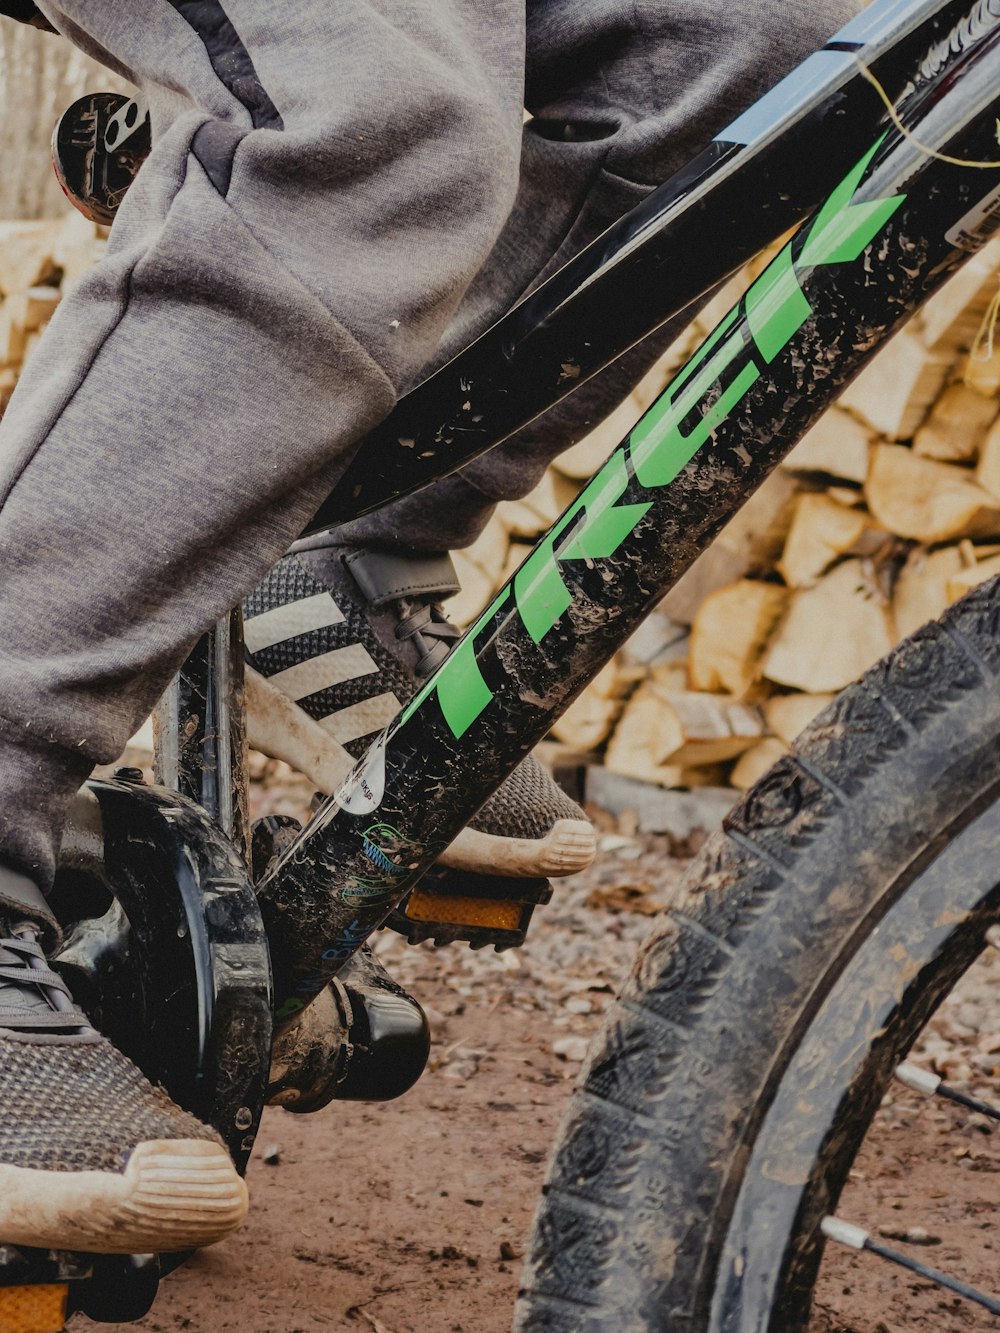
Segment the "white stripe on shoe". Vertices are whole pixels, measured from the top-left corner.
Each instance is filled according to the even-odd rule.
[[[274,608],[246,620],[244,624],[244,636],[247,648],[252,654],[304,633],[342,623],[346,619],[329,592],[323,592]]]
[[[379,671],[378,666],[361,644],[352,644],[306,660],[266,678],[296,702],[320,691]]]
[[[401,704],[393,692],[386,692],[358,702],[319,719],[319,725],[342,745],[383,729],[391,722],[399,711]]]

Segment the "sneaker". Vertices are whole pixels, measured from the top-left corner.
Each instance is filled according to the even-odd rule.
[[[62,980],[48,965],[39,942],[39,928],[30,922],[0,919],[0,1244],[105,1253],[151,1253],[198,1248],[219,1241],[242,1222],[247,1210],[247,1191],[218,1135],[150,1084],[137,1068],[89,1025]]]
[[[362,753],[447,655],[460,633],[443,614],[439,602],[460,588],[449,556],[413,557],[336,545],[323,534],[296,544],[242,605],[248,658],[248,727],[251,745],[309,775],[323,791],[332,792]],[[522,878],[564,876],[585,869],[595,857],[596,839],[590,821],[534,758],[528,755],[440,858],[440,864],[466,872]]]

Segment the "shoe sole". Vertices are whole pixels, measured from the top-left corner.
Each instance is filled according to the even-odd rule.
[[[493,835],[470,828],[464,829],[438,858],[439,865],[469,873],[516,878],[557,878],[579,873],[592,863],[596,854],[596,833],[587,820],[559,819],[544,837],[537,839],[520,839]]]
[[[250,746],[271,758],[282,760],[314,782],[320,791],[329,792],[338,788],[355,764],[349,753],[295,702],[248,665],[246,672],[248,742]],[[591,864],[596,854],[596,835],[588,820],[561,819],[540,839],[509,838],[466,827],[437,859],[440,865],[470,873],[518,878],[556,878],[579,873]]]
[[[102,1253],[153,1253],[200,1248],[220,1241],[242,1223],[248,1208],[247,1190],[224,1148],[208,1140],[146,1141],[133,1151],[123,1173],[99,1171],[66,1172],[0,1165],[0,1242],[45,1249],[63,1249]]]

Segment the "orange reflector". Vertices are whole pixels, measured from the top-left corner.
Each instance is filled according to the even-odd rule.
[[[523,903],[515,900],[494,900],[482,898],[450,896],[427,893],[418,887],[411,892],[406,907],[406,916],[415,921],[429,921],[467,926],[480,926],[513,931],[519,928]]]
[[[62,1333],[65,1324],[68,1287],[64,1284],[40,1284],[31,1286],[0,1287],[0,1333]]]

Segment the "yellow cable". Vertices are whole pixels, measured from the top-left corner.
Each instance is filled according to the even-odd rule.
[[[940,152],[920,142],[903,124],[890,97],[881,83],[865,63],[855,54],[854,59],[863,76],[876,90],[897,130],[920,151],[929,157],[947,164],[978,169],[1000,169],[1000,160],[986,161],[962,160]],[[997,137],[1000,142],[1000,119],[997,123]]]

